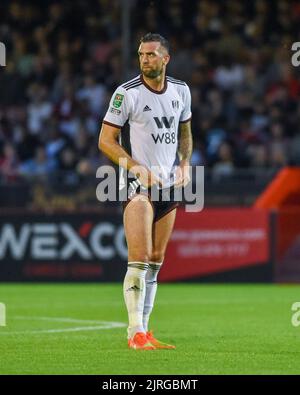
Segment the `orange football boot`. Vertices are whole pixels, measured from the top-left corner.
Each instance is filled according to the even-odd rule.
[[[145,333],[141,332],[137,332],[133,337],[128,340],[128,347],[132,349],[141,350],[155,350],[156,348],[148,339]]]
[[[152,331],[148,331],[146,334],[148,342],[149,342],[157,349],[174,349],[177,348],[173,345],[168,344],[160,341],[155,338]]]

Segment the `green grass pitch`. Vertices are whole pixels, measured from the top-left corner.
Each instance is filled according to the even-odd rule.
[[[292,325],[292,304],[300,300],[300,285],[245,285],[159,284],[157,302],[150,323],[158,339],[177,345],[177,350],[134,351],[127,348],[126,327],[127,318],[122,295],[122,284],[0,284],[0,301],[6,305],[6,326],[0,326],[0,374],[152,374],[300,374],[300,328]]]

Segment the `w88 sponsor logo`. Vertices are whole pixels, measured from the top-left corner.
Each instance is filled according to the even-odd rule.
[[[153,139],[155,143],[155,144],[160,143],[166,142],[164,143],[169,144],[171,143],[174,144],[176,143],[176,136],[175,132],[169,133],[171,132],[165,132],[165,133],[154,135],[153,133],[151,134]]]

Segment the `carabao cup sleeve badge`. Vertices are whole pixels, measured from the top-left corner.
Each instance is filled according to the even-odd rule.
[[[119,108],[121,105],[124,98],[124,95],[117,93],[116,94],[113,100],[113,105],[115,108]]]

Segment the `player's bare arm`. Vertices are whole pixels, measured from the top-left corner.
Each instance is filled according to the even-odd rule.
[[[128,171],[129,171],[139,178],[140,182],[146,187],[150,187],[154,184],[160,184],[160,181],[154,174],[132,158],[124,149],[119,143],[118,139],[121,129],[107,124],[103,124],[100,133],[98,146],[100,151],[101,151],[113,162],[118,165],[126,164],[126,167],[122,166]]]
[[[191,155],[192,155],[193,144],[191,128],[191,121],[186,122],[179,123],[179,135],[178,150],[178,154],[180,162],[176,176],[177,176],[177,180],[175,184],[177,186],[182,186],[180,185],[186,186],[190,179],[188,168],[190,164]]]

